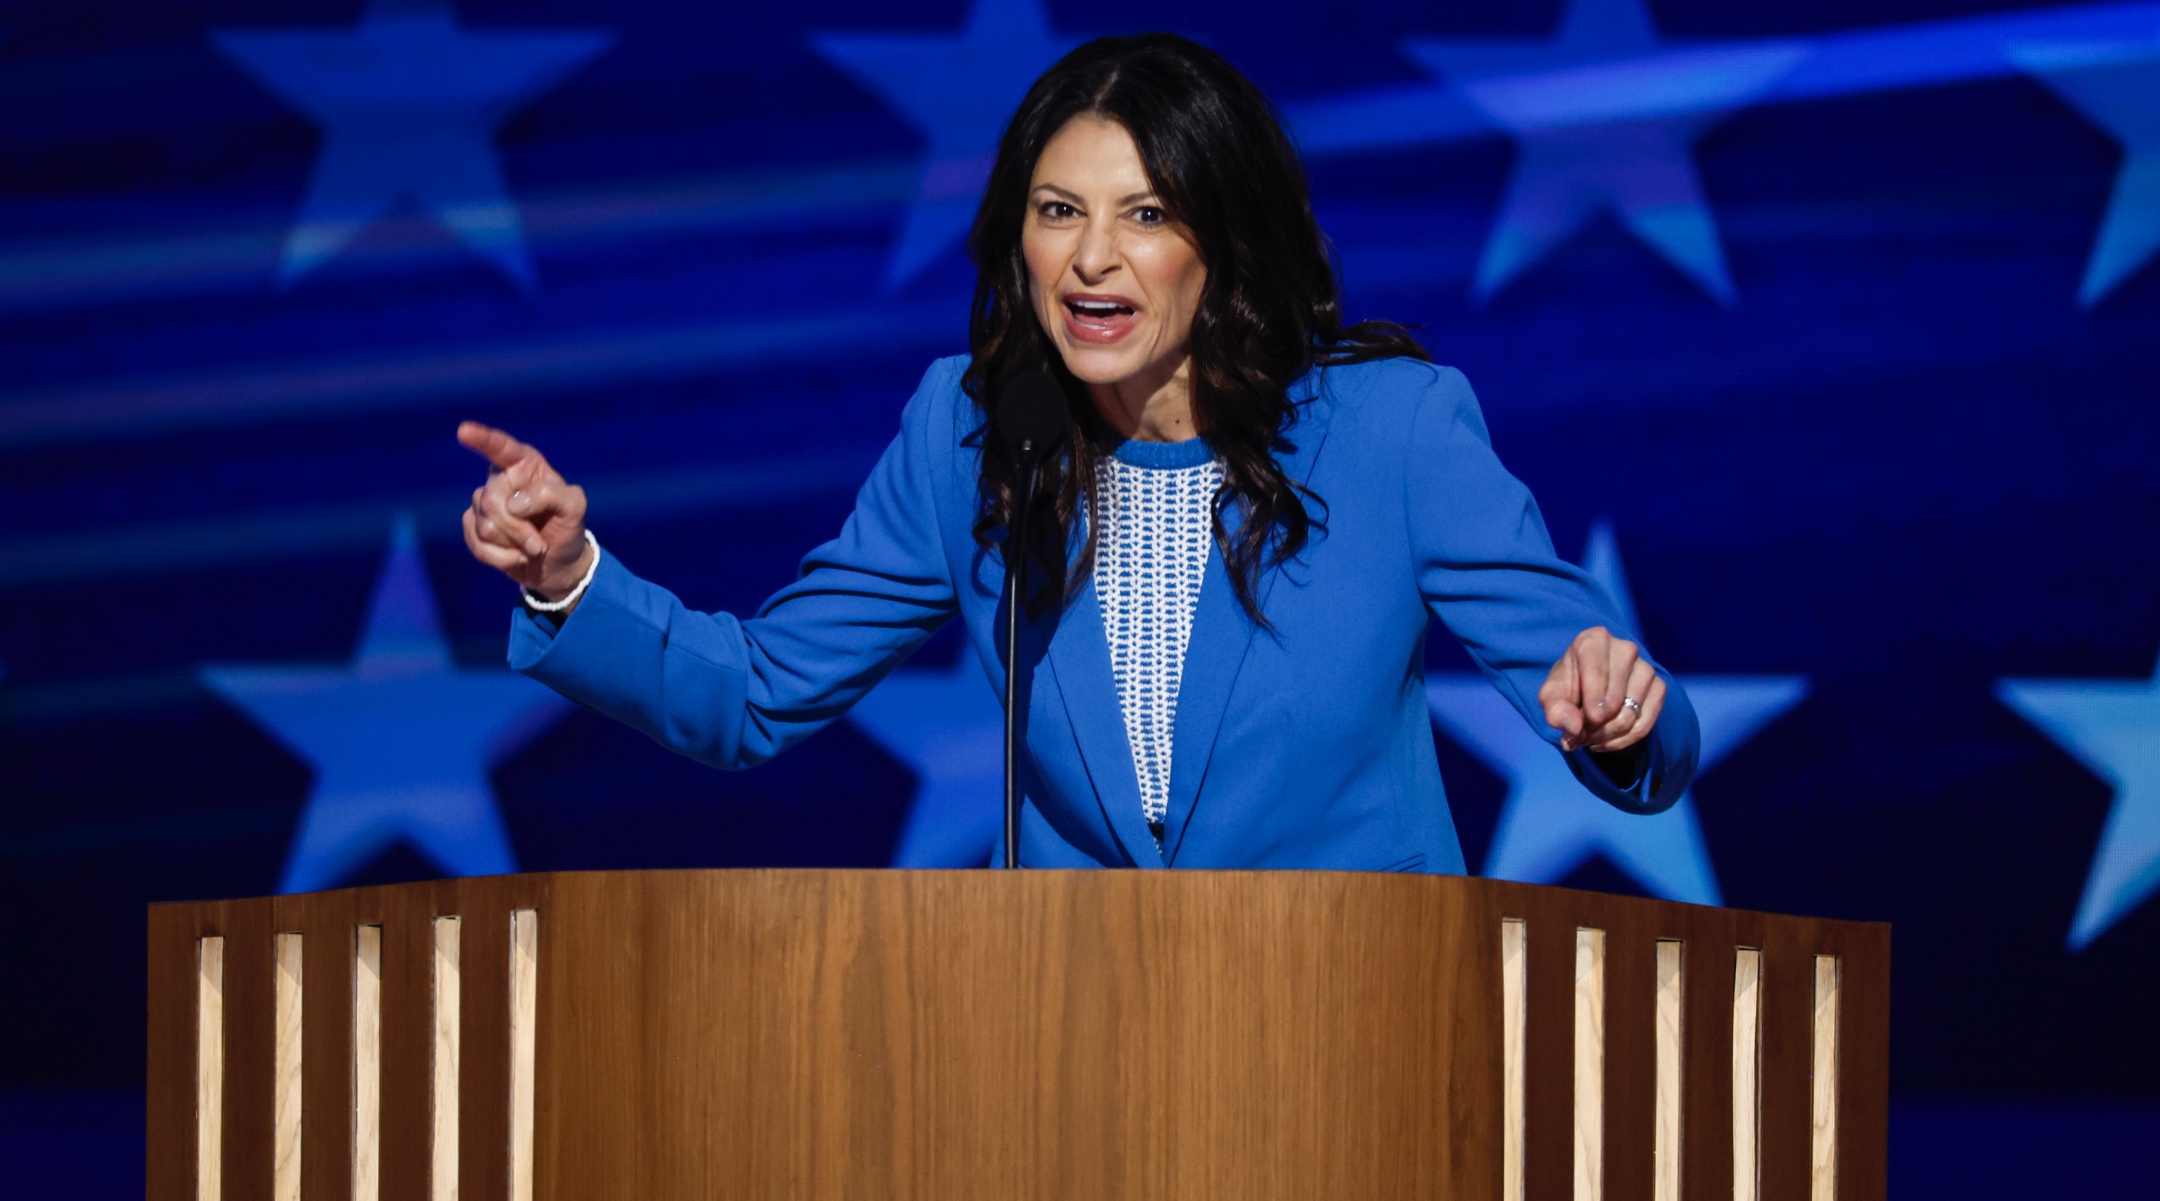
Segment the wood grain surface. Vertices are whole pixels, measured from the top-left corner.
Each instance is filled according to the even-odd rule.
[[[302,1091],[304,1078],[303,1063],[305,935],[295,932],[281,932],[273,935],[276,970],[274,1036],[275,1076],[273,1086],[274,1141],[273,1164],[273,1201],[300,1201],[303,1164],[302,1125],[304,1114]]]
[[[1761,951],[1754,948],[1735,948],[1731,1020],[1731,1052],[1730,1101],[1732,1108],[1731,1168],[1733,1201],[1758,1201],[1760,1190]]]
[[[1811,1091],[1811,1201],[1833,1201],[1836,1196],[1837,1143],[1838,1139],[1837,1080],[1840,1066],[1838,1045],[1839,961],[1835,956],[1819,955],[1814,960],[1814,995]]]
[[[176,1201],[195,1195],[197,938],[226,937],[225,1199],[268,1201],[272,1175],[274,931],[306,935],[304,1193],[309,1201],[353,1201],[355,927],[380,926],[380,1195],[494,1201],[526,1186],[513,1158],[514,1081],[525,1075],[511,1012],[525,982],[513,979],[513,911],[532,909],[531,1196],[541,1201],[593,1198],[1498,1198],[1502,1184],[1502,919],[1523,922],[1523,1195],[1531,1201],[1561,1201],[1573,1193],[1575,931],[1605,930],[1602,1193],[1616,1201],[1672,1195],[1657,1185],[1658,941],[1678,943],[1685,966],[1678,1065],[1682,1109],[1679,1195],[1693,1201],[1732,1194],[1731,1030],[1736,946],[1763,947],[1763,1196],[1801,1201],[1810,1191],[1814,955],[1840,958],[1836,1196],[1854,1201],[1883,1197],[1888,928],[1763,915],[1456,877],[1345,873],[758,871],[582,873],[434,882],[253,901],[154,906],[150,916],[150,1199]],[[459,917],[457,1152],[434,1177],[434,920]]]
[[[1573,1076],[1573,1201],[1604,1201],[1606,1062],[1607,1058],[1606,933],[1602,929],[1578,928],[1576,932],[1574,983]]]
[[[1503,1036],[1502,1182],[1501,1201],[1524,1201],[1524,1156],[1527,995],[1526,921],[1511,917],[1502,920],[1502,1014]]]
[[[196,1197],[212,1199],[222,1196],[222,1159],[224,1076],[223,937],[213,935],[194,940],[198,949],[198,971],[196,1007]]]
[[[1655,1109],[1653,1155],[1654,1174],[1653,1201],[1680,1201],[1684,1120],[1682,1090],[1683,1041],[1687,1032],[1683,1020],[1685,988],[1684,963],[1685,943],[1669,939],[1656,941],[1655,1070]]]
[[[429,1089],[431,1157],[430,1170],[431,1201],[458,1201],[458,1175],[460,1139],[462,1046],[462,917],[438,916],[434,921],[431,1005],[433,1015]]]
[[[381,1035],[382,986],[382,926],[370,923],[355,925],[353,946],[351,1162],[350,1201],[380,1201],[382,1040]]]

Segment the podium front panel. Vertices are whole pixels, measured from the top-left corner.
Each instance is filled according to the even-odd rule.
[[[433,882],[254,900],[151,907],[149,1182],[152,1201],[287,1201],[427,1199],[718,1198],[1467,1198],[1544,1201],[1725,1201],[1752,1178],[1763,1201],[1878,1201],[1885,1191],[1888,929],[1456,877],[1322,872],[991,872],[754,870],[570,873]],[[275,1027],[279,944],[305,962],[297,1061]],[[222,1039],[202,1037],[203,939],[223,940]],[[1523,1001],[1510,1019],[1503,1003],[1503,922],[1521,937]],[[1736,1008],[1743,961],[1760,969],[1759,1012]],[[297,1113],[277,1109],[279,1063],[297,1071]],[[1826,1036],[1835,1090],[1819,1097],[1810,1077]],[[1510,1047],[1523,1083],[1519,1107],[1503,1098]],[[1835,980],[1834,1010],[1819,1010],[1818,977]],[[277,1172],[278,1147],[298,1150],[297,1171]],[[215,1145],[221,1159],[206,1174],[197,1147]],[[215,1078],[222,1105],[197,1101]]]

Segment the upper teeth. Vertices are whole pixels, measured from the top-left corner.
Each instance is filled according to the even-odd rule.
[[[1090,311],[1106,313],[1115,312],[1125,306],[1112,302],[1080,300],[1073,302],[1076,307]]]

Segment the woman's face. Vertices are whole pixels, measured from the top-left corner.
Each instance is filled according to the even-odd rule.
[[[1172,224],[1149,182],[1135,144],[1123,125],[1091,115],[1070,120],[1046,145],[1032,176],[1022,243],[1036,315],[1075,377],[1097,386],[1142,385],[1150,394],[1175,376],[1188,359],[1190,332],[1207,274],[1199,254],[1182,229]]]

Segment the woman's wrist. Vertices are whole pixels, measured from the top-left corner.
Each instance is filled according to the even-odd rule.
[[[530,587],[521,589],[524,605],[533,611],[553,615],[559,618],[566,617],[582,598],[596,576],[601,552],[595,535],[588,528],[584,533],[584,545],[581,559],[586,563],[583,571],[579,573],[576,583],[560,596],[552,598]]]

